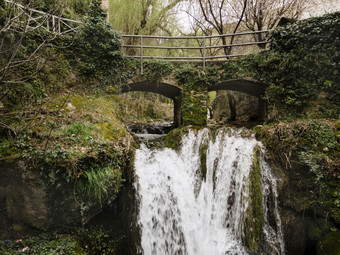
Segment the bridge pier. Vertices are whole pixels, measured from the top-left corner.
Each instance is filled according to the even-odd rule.
[[[266,117],[267,113],[267,104],[265,100],[260,97],[258,99],[258,120],[260,121],[264,121]]]
[[[173,98],[174,108],[174,113],[173,126],[176,128],[180,126],[181,126],[182,122],[182,98],[183,97],[179,96],[174,99]]]

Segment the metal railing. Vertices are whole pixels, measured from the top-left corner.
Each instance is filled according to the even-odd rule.
[[[251,36],[253,39],[255,35],[266,34],[271,30],[263,30],[261,31],[255,31],[230,34],[207,36],[181,36],[177,37],[163,36],[131,35],[122,35],[123,41],[123,49],[125,52],[125,57],[130,58],[138,58],[142,62],[147,59],[155,59],[175,61],[200,62],[205,66],[207,61],[245,56],[252,52],[240,50],[232,54],[234,47],[245,47],[261,45],[263,49],[268,42],[266,40],[258,41],[250,41],[252,38],[244,38],[243,40],[237,39],[241,37]],[[165,53],[173,51],[171,50],[181,51],[182,55],[173,56],[165,55],[161,56],[156,54],[160,51],[165,51]],[[234,43],[222,44],[222,38],[228,39],[231,38],[237,38]],[[188,46],[187,42],[185,46],[181,46],[184,41],[188,41],[191,40],[195,40],[194,46]],[[182,50],[191,51],[196,51],[195,53],[184,55]],[[145,53],[146,50],[152,50],[150,49],[158,51],[150,54]],[[173,40],[172,46],[163,46],[168,43]],[[149,40],[149,43],[144,41]],[[218,49],[213,52],[210,50],[214,50]]]
[[[69,19],[54,15],[25,6],[13,1],[8,0],[4,0],[8,5],[12,5],[15,9],[15,15],[18,17],[14,23],[13,21],[13,25],[20,25],[20,23],[23,23],[23,19],[25,19],[25,23],[28,28],[35,29],[42,26],[46,31],[59,34],[64,34],[76,31],[82,23],[82,22],[75,20]],[[14,29],[16,28],[8,27],[8,29]]]
[[[178,37],[164,36],[136,35],[122,35],[123,41],[123,48],[124,56],[128,58],[136,58],[140,59],[141,65],[141,72],[143,72],[143,61],[146,59],[157,59],[174,61],[197,62],[202,63],[205,68],[207,61],[214,61],[229,58],[244,56],[253,52],[260,47],[252,47],[261,45],[263,49],[268,42],[266,40],[254,41],[255,36],[262,38],[267,38],[261,34],[265,35],[271,30],[263,30],[261,31],[255,31],[221,35],[203,36],[176,36]],[[77,31],[83,23],[80,21],[69,19],[54,15],[22,5],[10,0],[3,0],[9,5],[16,8],[15,15],[20,18],[16,20],[20,27],[20,23],[24,18],[26,26],[33,29],[40,27],[46,29],[46,31],[62,35],[71,32]],[[254,48],[249,51],[249,46]],[[158,55],[161,50],[163,55]],[[148,54],[147,51],[154,51]],[[244,50],[247,46],[248,50]],[[235,48],[240,49],[235,51]]]

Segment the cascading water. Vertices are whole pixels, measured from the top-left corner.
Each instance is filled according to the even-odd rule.
[[[261,151],[262,145],[253,136],[242,138],[242,130],[220,130],[215,139],[211,139],[211,134],[207,128],[200,131],[191,131],[182,138],[182,146],[179,153],[167,148],[159,150],[151,150],[143,145],[137,150],[135,159],[136,183],[139,205],[139,216],[138,220],[141,230],[141,246],[144,254],[186,254],[190,255],[225,254],[247,254],[252,250],[247,246],[245,241],[249,226],[245,222],[251,205],[250,182],[250,175],[253,168],[254,152],[258,147]],[[271,173],[269,168],[261,155],[260,164],[262,173],[260,182],[262,186],[262,211],[261,240],[254,239],[261,243],[256,250],[264,254],[284,254],[280,218],[278,213],[277,202],[276,180]],[[273,208],[268,208],[271,203]]]

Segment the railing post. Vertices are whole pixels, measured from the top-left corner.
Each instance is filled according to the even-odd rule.
[[[140,40],[141,38],[141,42],[140,55],[141,69],[141,74],[143,74],[143,35],[141,35]]]
[[[205,69],[206,64],[205,53],[206,55],[205,50],[205,42],[206,38],[204,36],[203,40],[203,44],[202,42],[203,48],[203,66]]]
[[[58,34],[61,35],[61,26],[60,17],[58,17]]]
[[[52,16],[52,30],[54,34],[55,32],[55,16]]]

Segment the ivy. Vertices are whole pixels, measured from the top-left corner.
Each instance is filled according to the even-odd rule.
[[[170,62],[164,61],[154,61],[152,62],[148,61],[144,61],[143,63],[144,71],[143,76],[148,80],[154,82],[159,82],[165,77],[170,74],[173,70],[173,66]]]
[[[89,12],[85,19],[85,25],[82,27],[78,37],[77,37],[74,49],[76,54],[75,55],[80,62],[80,71],[85,77],[87,81],[90,76],[92,79],[100,79],[100,84],[105,85],[116,82],[120,72],[123,59],[121,51],[121,44],[122,44],[120,36],[116,31],[114,31],[106,20],[106,13],[102,10],[98,1],[94,1],[90,6]]]

